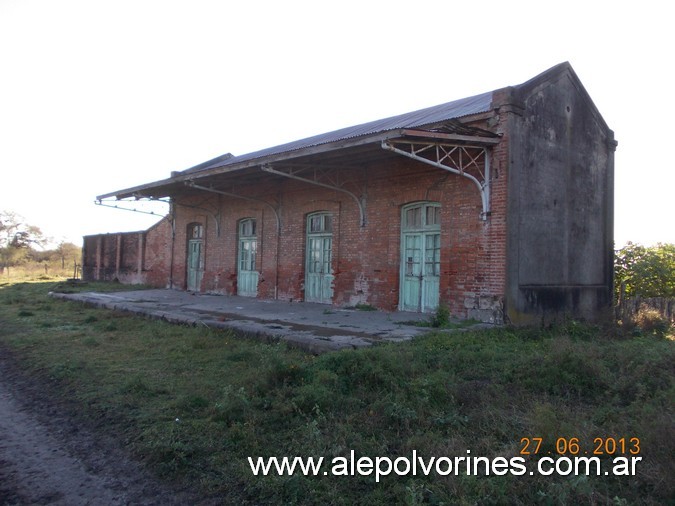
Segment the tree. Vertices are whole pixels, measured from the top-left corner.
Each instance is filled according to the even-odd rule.
[[[675,297],[675,244],[658,244],[652,247],[647,247],[629,242],[625,247],[617,251],[615,255],[615,285],[618,297],[622,292],[625,297]]]
[[[5,269],[22,263],[33,248],[43,246],[46,241],[41,231],[38,227],[25,223],[25,219],[16,213],[9,211],[0,211],[0,272],[4,272]]]
[[[0,211],[0,246],[4,247],[25,248],[44,245],[46,240],[41,231],[38,227],[25,223],[25,219],[21,216],[11,211]]]
[[[66,260],[70,264],[79,260],[81,256],[81,248],[72,243],[62,241],[57,247],[54,251],[58,256],[61,261],[61,265],[62,269],[65,268]]]

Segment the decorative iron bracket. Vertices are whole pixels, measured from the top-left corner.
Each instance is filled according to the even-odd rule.
[[[281,226],[279,214],[276,208],[267,202],[261,199],[239,195],[237,194],[214,189],[209,187],[198,185],[192,181],[186,181],[185,183],[188,187],[209,192],[226,196],[234,198],[237,198],[262,204],[270,208],[273,212],[276,219],[277,233],[280,234]]]
[[[365,198],[360,198],[352,192],[344,188],[344,187],[322,182],[316,179],[310,179],[300,176],[295,172],[285,172],[275,169],[270,164],[266,164],[260,167],[264,171],[269,173],[315,185],[348,194],[357,203],[360,214],[360,226],[364,228],[366,224],[365,203]]]
[[[381,144],[382,149],[386,150],[467,178],[477,186],[481,196],[482,206],[481,219],[486,220],[490,213],[490,158],[486,147],[478,146],[458,145],[439,142],[400,140],[384,140]]]

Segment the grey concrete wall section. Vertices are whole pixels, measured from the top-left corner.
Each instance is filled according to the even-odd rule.
[[[573,73],[570,69],[522,92],[523,115],[513,120],[518,124],[512,132],[510,198],[514,203],[509,210],[509,233],[513,235],[509,243],[508,276],[509,284],[508,315],[516,323],[528,323],[537,319],[548,320],[559,319],[562,315],[595,320],[610,306],[612,289],[612,262],[613,150],[613,132],[609,130]]]

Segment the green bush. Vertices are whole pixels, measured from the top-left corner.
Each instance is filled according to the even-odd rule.
[[[431,323],[432,327],[437,328],[442,328],[446,326],[450,323],[450,312],[448,308],[444,306],[439,305],[432,319]]]
[[[657,310],[643,305],[635,316],[634,321],[635,326],[644,334],[653,335],[659,337],[664,337],[670,328],[671,325],[669,321]]]
[[[651,247],[647,247],[629,242],[625,247],[615,252],[615,281],[616,297],[624,296],[629,298],[637,296],[644,297],[675,297],[675,244],[661,244]]]

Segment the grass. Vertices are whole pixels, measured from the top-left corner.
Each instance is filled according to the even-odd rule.
[[[369,312],[377,311],[376,307],[369,304],[363,303],[357,303],[356,305],[352,306],[348,306],[344,309],[356,310],[360,311]]]
[[[43,379],[55,395],[73,401],[84,421],[112,434],[160,475],[196,485],[206,494],[240,504],[664,504],[674,500],[675,432],[673,424],[675,354],[672,340],[654,337],[623,337],[615,331],[575,323],[551,329],[517,329],[469,330],[452,334],[433,332],[412,342],[313,356],[279,345],[241,339],[231,333],[169,325],[48,298],[54,283],[26,283],[0,286],[0,344],[11,348],[31,375]],[[246,459],[250,456],[344,456],[408,456],[455,456],[518,457],[524,437],[543,437],[542,451],[555,451],[556,439],[578,437],[583,450],[592,449],[594,437],[640,437],[643,458],[636,476],[408,476],[387,475],[377,484],[373,476],[253,477]]]
[[[6,284],[23,282],[42,281],[55,281],[64,280],[71,277],[76,273],[72,263],[67,266],[62,266],[60,261],[52,261],[50,262],[29,262],[23,265],[0,269],[0,284]]]
[[[482,322],[474,319],[466,319],[462,320],[452,319],[449,309],[443,306],[439,306],[435,312],[426,320],[414,320],[402,322],[404,324],[420,327],[427,327],[433,329],[444,330],[454,330],[467,329]]]

